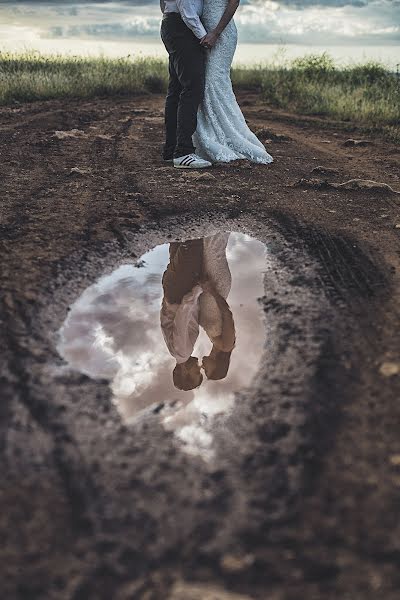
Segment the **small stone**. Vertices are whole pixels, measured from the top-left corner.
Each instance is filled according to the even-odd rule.
[[[104,134],[97,134],[96,137],[98,139],[106,140],[110,140],[114,138],[113,137],[112,135]]]
[[[83,176],[86,175],[91,174],[92,170],[91,168],[87,168],[73,167],[72,169],[71,167],[70,174],[72,175],[76,174],[77,175]]]
[[[71,129],[73,130],[65,131],[59,131],[61,130],[55,131],[53,138],[54,137],[55,137],[60,140],[71,138],[84,137],[86,133],[82,130],[76,129]]]
[[[257,131],[256,132],[256,136],[262,141],[266,140],[268,144],[272,141],[277,142],[284,142],[291,141],[291,137],[284,135],[286,134],[275,133],[265,128],[263,128]]]
[[[15,305],[13,297],[11,293],[6,292],[3,297],[5,305],[10,309],[13,310],[15,309]]]
[[[400,229],[400,223],[399,223],[395,225],[395,229]]]
[[[332,174],[332,175],[340,173],[337,169],[320,165],[315,167],[311,170],[311,173],[314,173],[328,175]]]
[[[294,183],[292,187],[305,187],[317,189],[323,189],[329,187],[330,187],[330,183],[323,179],[315,178],[307,179],[309,178],[301,178],[301,179]]]
[[[400,454],[394,454],[389,457],[389,461],[392,466],[400,466]]]
[[[361,140],[351,139],[352,138],[348,139],[344,142],[344,146],[357,146],[361,147],[374,144],[372,143],[374,142],[367,140]]]
[[[182,173],[183,176],[191,179],[205,181],[213,181],[217,178],[216,177],[210,173],[199,173],[195,171],[189,171]]]
[[[250,554],[244,555],[235,555],[227,554],[222,557],[220,564],[223,570],[230,573],[238,573],[244,571],[254,563],[254,556]]]
[[[379,369],[380,374],[386,377],[389,377],[394,376],[400,374],[400,363],[390,362],[386,362],[382,363]]]
[[[166,600],[251,600],[250,596],[236,593],[228,591],[219,586],[213,584],[190,582],[178,581],[172,588]],[[271,594],[267,597],[271,600],[277,600],[277,596]]]
[[[384,191],[395,194],[400,194],[400,192],[395,190],[388,184],[371,180],[361,179],[354,179],[347,181],[340,184],[330,184],[336,188],[342,188],[348,190],[361,190],[380,191]]]

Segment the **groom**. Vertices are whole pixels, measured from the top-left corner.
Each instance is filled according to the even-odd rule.
[[[203,98],[205,78],[205,48],[209,48],[206,39],[207,33],[200,19],[203,7],[203,0],[160,0],[160,6],[163,13],[163,18],[161,28],[161,37],[169,56],[169,83],[165,106],[166,142],[164,146],[163,158],[167,161],[172,160],[175,168],[194,169],[212,167],[211,163],[195,154],[192,138],[197,126],[197,114],[198,108]]]

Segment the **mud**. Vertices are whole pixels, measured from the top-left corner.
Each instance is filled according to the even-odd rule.
[[[396,147],[376,138],[370,145],[345,146],[350,125],[309,118],[303,119],[266,109],[255,95],[239,96],[251,127],[269,132],[264,138],[275,162],[268,168],[239,162],[200,174],[175,172],[158,158],[162,132],[162,99],[157,97],[39,103],[0,110],[2,200],[1,325],[2,362],[0,564],[4,598],[143,599],[251,598],[280,600],[346,598],[358,600],[398,598],[400,472],[399,468],[400,380],[396,368],[386,369],[383,364],[399,364],[399,204],[396,196],[383,189],[297,188],[293,185],[319,165],[335,184],[363,178],[399,188],[399,157]],[[212,464],[184,454],[155,418],[137,426],[126,426],[113,403],[107,381],[96,381],[66,368],[56,349],[58,332],[72,304],[97,278],[160,244],[190,236],[198,237],[223,229],[245,232],[267,245],[273,259],[265,275],[263,299],[267,341],[258,374],[249,388],[238,395],[234,410],[217,433],[217,458]],[[355,127],[350,134],[362,139]]]

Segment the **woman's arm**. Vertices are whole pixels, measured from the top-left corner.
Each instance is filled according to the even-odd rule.
[[[160,0],[160,8],[162,13],[164,13],[165,7],[165,0]]]
[[[217,41],[219,36],[224,30],[233,17],[240,3],[240,0],[229,0],[226,8],[218,24],[215,29],[210,32],[201,40],[201,44],[209,48],[213,47]]]

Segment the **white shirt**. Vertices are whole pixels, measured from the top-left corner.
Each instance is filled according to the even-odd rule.
[[[165,0],[165,7],[164,14],[176,12],[181,15],[183,21],[192,31],[197,38],[202,39],[207,33],[200,19],[200,16],[203,11],[203,0]]]

